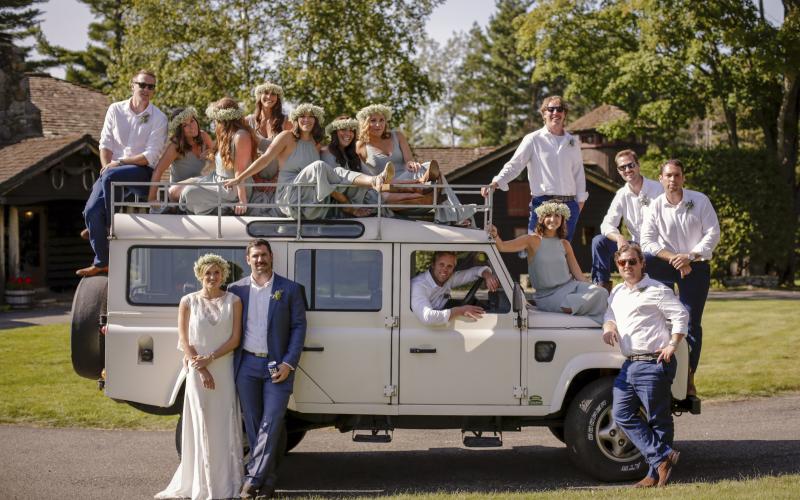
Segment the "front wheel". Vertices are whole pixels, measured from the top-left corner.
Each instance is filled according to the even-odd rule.
[[[564,435],[570,459],[573,464],[596,479],[607,482],[632,480],[643,477],[648,468],[643,457],[639,451],[615,423],[612,414],[612,393],[614,377],[610,376],[592,382],[582,389],[571,402],[565,422]]]

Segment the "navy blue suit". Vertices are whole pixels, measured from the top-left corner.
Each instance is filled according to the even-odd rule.
[[[268,362],[286,363],[293,368],[297,367],[306,335],[305,305],[302,286],[274,273],[271,296],[268,309],[267,344],[264,350],[269,353],[267,358],[257,357],[241,349],[246,335],[251,280],[250,276],[231,284],[227,290],[237,295],[242,300],[243,308],[242,326],[243,330],[242,342],[234,354],[234,374],[252,457],[246,467],[246,481],[255,486],[259,487],[265,484],[274,488],[276,479],[275,466],[278,450],[278,442],[283,431],[285,412],[293,388],[294,370],[283,383],[273,384],[267,368]]]

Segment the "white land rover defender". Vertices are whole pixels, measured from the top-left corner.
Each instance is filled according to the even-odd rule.
[[[180,414],[183,401],[182,353],[177,349],[177,306],[181,297],[199,287],[192,270],[193,261],[207,252],[217,253],[233,264],[232,281],[249,272],[244,251],[248,240],[265,237],[272,243],[274,271],[305,286],[308,328],[287,417],[286,450],[293,448],[310,429],[332,426],[360,441],[389,441],[394,428],[460,429],[465,446],[502,446],[502,433],[530,426],[547,426],[566,446],[574,464],[599,480],[616,481],[642,477],[648,468],[639,452],[613,422],[611,411],[613,381],[624,359],[617,349],[602,343],[600,325],[585,317],[541,311],[527,302],[519,284],[514,283],[487,232],[415,220],[372,218],[313,221],[252,217],[116,213],[112,223],[109,275],[84,278],[75,293],[72,312],[72,362],[78,375],[99,380],[107,396],[150,413]],[[481,304],[488,312],[478,321],[459,318],[444,326],[427,326],[411,311],[411,280],[436,249],[458,252],[459,266],[490,265],[502,286],[497,292],[480,291],[481,279],[459,297],[464,302]],[[699,399],[686,397],[687,349],[684,341],[678,350],[678,371],[672,390],[674,411],[700,413]],[[491,218],[491,200],[482,210],[485,222]],[[176,430],[176,445],[180,448],[180,422]]]

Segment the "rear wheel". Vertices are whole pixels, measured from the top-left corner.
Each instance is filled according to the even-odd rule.
[[[568,410],[564,430],[564,435],[570,459],[577,467],[599,480],[608,482],[630,480],[643,477],[648,468],[640,452],[614,422],[612,412],[612,392],[614,376],[601,378],[589,384],[580,391],[572,401]]]
[[[71,357],[74,370],[78,375],[91,379],[98,379],[101,375],[104,365],[104,337],[100,332],[100,316],[106,314],[107,308],[107,288],[108,280],[107,276],[98,275],[81,279],[74,296],[72,307],[71,338]]]
[[[549,426],[548,428],[553,436],[557,439],[563,443],[564,442],[565,442],[564,430],[564,426],[562,425],[555,425],[553,426]]]

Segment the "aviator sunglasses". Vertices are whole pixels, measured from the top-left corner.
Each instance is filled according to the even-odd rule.
[[[622,172],[626,170],[634,170],[637,165],[638,164],[634,161],[623,165],[618,166],[617,169],[618,171]]]
[[[546,108],[548,112],[553,113],[558,112],[560,113],[565,111],[565,108],[562,106],[551,106],[553,107],[548,107]]]
[[[633,266],[637,265],[639,262],[639,260],[635,258],[630,258],[632,259],[620,259],[616,261],[617,264],[619,268],[626,266],[626,265]]]
[[[137,85],[140,89],[144,89],[155,90],[156,86],[155,84],[150,84],[145,82],[141,82],[136,81],[132,82]]]

